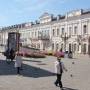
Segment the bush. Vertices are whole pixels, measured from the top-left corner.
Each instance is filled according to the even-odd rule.
[[[33,56],[35,58],[45,58],[45,55],[40,53],[34,53]]]
[[[45,55],[44,54],[36,53],[27,53],[26,52],[25,57],[38,58],[45,58]]]
[[[64,58],[64,52],[55,52],[53,55],[57,57],[58,56]]]

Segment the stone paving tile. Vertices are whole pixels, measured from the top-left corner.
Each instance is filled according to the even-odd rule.
[[[57,77],[53,74],[54,70],[54,63],[56,59],[55,57],[48,56],[47,58],[43,59],[39,58],[41,59],[27,58],[23,58],[23,69],[21,73],[23,75],[16,75],[16,69],[14,67],[14,62],[9,64],[9,66],[5,61],[5,57],[1,55],[0,56],[0,90],[31,90],[60,90],[60,88],[55,86],[54,87],[54,82],[56,78]],[[74,59],[70,59],[66,58],[62,59],[62,60],[67,68],[68,70],[68,72],[63,73],[62,81],[65,88],[64,90],[90,90],[90,58],[87,56],[82,56],[76,55],[75,54]]]

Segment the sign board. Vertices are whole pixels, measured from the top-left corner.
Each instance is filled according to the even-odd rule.
[[[8,34],[8,47],[9,51],[11,48],[16,51],[19,50],[19,44],[20,38],[20,34],[16,32],[11,32],[9,33]]]

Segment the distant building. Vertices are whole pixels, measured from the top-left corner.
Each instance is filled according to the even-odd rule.
[[[66,15],[59,15],[55,17],[55,16],[51,14],[45,13],[38,19],[40,20],[36,20],[35,23],[31,22],[20,24],[14,25],[7,27],[1,28],[0,33],[0,44],[2,45],[6,45],[7,43],[7,38],[8,32],[19,32],[21,35],[21,41],[22,45],[27,46],[38,48],[42,50],[48,50],[57,51],[61,49],[61,47],[63,51],[73,51],[75,53],[88,53],[90,49],[90,44],[89,40],[90,36],[90,10],[86,10],[80,9],[82,10],[77,10],[66,13]]]

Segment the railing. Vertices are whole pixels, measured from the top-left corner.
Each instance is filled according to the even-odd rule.
[[[39,38],[37,39],[42,40],[50,40],[50,36],[46,35],[42,35],[37,37]]]

